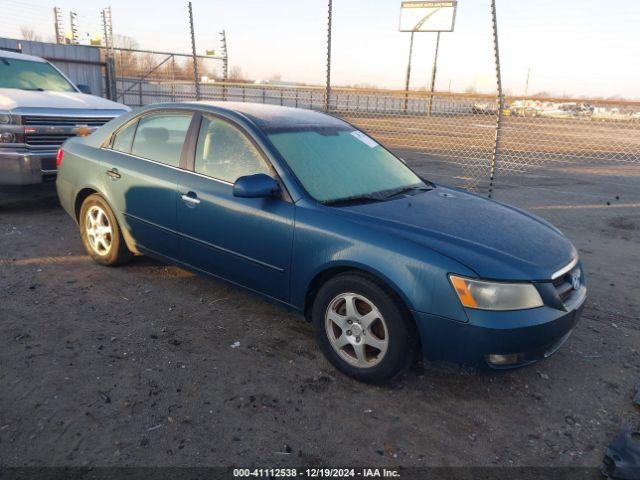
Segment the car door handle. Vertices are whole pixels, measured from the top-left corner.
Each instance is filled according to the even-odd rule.
[[[121,178],[121,173],[120,175],[117,168],[112,168],[106,172],[107,175],[114,180],[117,180]]]
[[[193,192],[188,192],[187,194],[183,194],[181,197],[183,201],[191,205],[197,205],[201,203],[200,199],[198,199],[196,194]]]

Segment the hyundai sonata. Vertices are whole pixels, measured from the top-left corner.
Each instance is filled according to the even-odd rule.
[[[396,375],[418,357],[477,364],[499,369],[527,365],[551,355],[564,343],[577,322],[587,293],[577,250],[561,232],[542,219],[509,206],[432,182],[420,176],[374,139],[338,118],[314,111],[244,103],[202,103],[156,104],[118,117],[88,137],[69,139],[58,155],[57,189],[62,205],[79,226],[82,241],[89,255],[101,265],[121,265],[137,254],[146,254],[237,284],[303,314],[314,326],[316,340],[329,361],[341,371],[363,381],[378,382]]]

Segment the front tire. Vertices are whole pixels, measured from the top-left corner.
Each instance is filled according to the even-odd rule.
[[[89,196],[84,200],[80,211],[79,222],[81,237],[84,247],[88,254],[94,261],[102,265],[109,266],[121,265],[130,261],[133,256],[126,246],[118,223],[110,207],[101,195],[96,193]]]
[[[384,286],[370,278],[356,274],[342,274],[330,280],[322,286],[315,299],[312,311],[312,318],[316,340],[328,360],[340,371],[360,381],[371,383],[379,383],[390,379],[409,367],[416,356],[419,346],[417,332],[414,322],[409,313],[395,296],[387,292]]]

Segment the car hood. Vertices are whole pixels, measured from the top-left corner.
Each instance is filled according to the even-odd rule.
[[[482,278],[505,280],[549,280],[553,273],[565,266],[577,255],[576,249],[560,231],[540,218],[509,206],[458,190],[438,186],[432,190],[384,202],[357,205],[341,208],[343,212],[357,221],[370,223],[371,227],[385,230],[393,235],[397,235],[454,259],[474,271]]]
[[[33,91],[8,88],[0,88],[0,109],[5,110],[11,110],[17,113],[22,113],[23,110],[34,109],[42,110],[51,109],[65,109],[74,110],[78,109],[89,110],[110,110],[120,113],[131,110],[127,106],[97,96],[74,92]]]

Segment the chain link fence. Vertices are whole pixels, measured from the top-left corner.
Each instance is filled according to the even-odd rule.
[[[333,87],[328,104],[328,113],[339,116],[372,136],[402,156],[411,158],[412,163],[428,168],[430,176],[482,194],[488,194],[493,171],[496,188],[512,185],[519,178],[535,179],[528,186],[549,186],[560,176],[578,172],[596,174],[604,183],[640,175],[640,102],[515,97],[506,99],[501,121],[498,127],[498,99],[491,95],[347,88]],[[324,110],[325,88],[317,86],[280,86],[245,83],[201,83],[201,100],[251,102],[320,110]],[[190,101],[196,98],[193,82],[185,79],[169,81],[159,78],[151,80],[119,79],[118,84],[118,98],[131,106],[139,106],[159,102]],[[500,128],[500,143],[496,146],[496,134]]]
[[[525,51],[531,40],[531,15],[535,7],[516,7],[505,1],[501,5],[501,47],[506,53],[501,69],[506,78],[502,112],[498,94],[452,92],[494,92],[496,83],[495,40],[488,2],[461,4],[455,32],[442,35],[436,81],[434,56],[435,34],[416,34],[409,91],[364,87],[371,78],[382,84],[400,85],[403,81],[409,36],[397,33],[388,21],[380,23],[378,14],[364,12],[357,2],[334,2],[332,13],[337,20],[357,15],[361,24],[357,42],[339,21],[332,36],[332,56],[323,48],[316,50],[308,68],[316,72],[308,85],[278,80],[259,84],[245,80],[256,72],[243,73],[236,63],[227,72],[226,42],[217,49],[221,56],[196,55],[200,100],[255,102],[321,110],[342,117],[388,146],[429,178],[509,201],[512,189],[524,187],[534,192],[533,197],[561,203],[566,200],[587,203],[589,198],[618,192],[640,203],[640,102],[581,98],[547,98],[560,88],[575,92],[615,92],[638,67],[632,45],[620,44],[616,55],[598,56],[600,64],[590,64],[548,53],[537,59],[538,50],[529,52],[524,60],[513,52]],[[103,61],[114,66],[102,90],[118,101],[134,107],[153,103],[196,100],[194,55],[142,50],[127,30],[124,35],[115,35],[109,49],[101,47]],[[7,32],[49,39],[54,33],[50,10],[26,0],[9,0],[8,17],[0,24]],[[550,31],[544,42],[558,41],[567,28],[584,42],[594,34],[588,16]],[[155,33],[173,36],[171,44],[188,51],[189,26],[185,10],[183,28]],[[318,34],[328,34],[326,2],[315,2]],[[597,27],[607,39],[618,28],[609,21]],[[539,90],[535,96],[511,96],[509,92],[529,92]],[[295,72],[295,65],[289,64],[292,76],[304,79],[306,72]],[[85,15],[80,18],[85,27],[96,22]],[[177,13],[166,6],[165,15]],[[284,16],[280,28],[289,27]],[[295,49],[284,53],[295,55]]]

